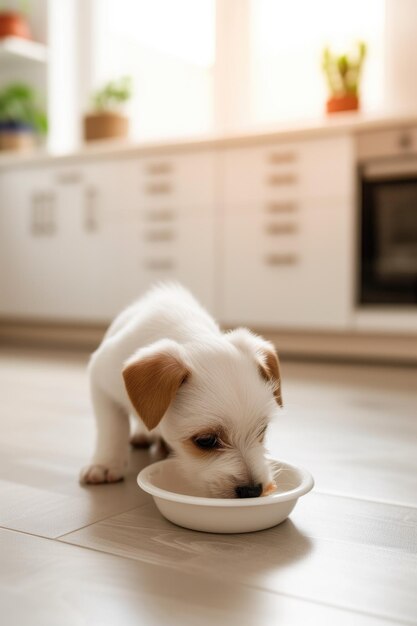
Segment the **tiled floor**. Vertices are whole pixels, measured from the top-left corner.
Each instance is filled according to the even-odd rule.
[[[274,455],[310,468],[316,479],[315,490],[299,502],[289,521],[273,529],[255,534],[230,536],[210,535],[180,529],[161,518],[150,498],[136,487],[135,475],[148,461],[147,452],[132,451],[129,477],[123,484],[95,487],[79,487],[77,480],[78,469],[88,458],[94,435],[86,384],[84,355],[24,351],[0,349],[0,622],[8,626],[158,625],[238,624],[255,626],[417,624],[417,371],[411,369],[284,363],[285,412],[269,433],[269,446]]]

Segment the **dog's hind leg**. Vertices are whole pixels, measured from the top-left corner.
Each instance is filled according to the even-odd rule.
[[[82,469],[79,480],[83,483],[95,484],[116,482],[123,479],[126,471],[128,461],[129,417],[125,410],[106,394],[96,383],[91,382],[91,396],[97,427],[97,435],[95,452],[91,464]]]

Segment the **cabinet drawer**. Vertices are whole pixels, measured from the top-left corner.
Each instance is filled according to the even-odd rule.
[[[400,156],[404,156],[410,153],[416,153],[417,149],[417,128],[411,127],[405,127],[399,130],[397,129],[367,132],[359,134],[357,140],[357,157],[362,161],[371,158],[379,158]]]
[[[139,194],[141,205],[147,210],[153,209],[157,212],[169,212],[179,206],[188,212],[195,212],[197,207],[203,203],[210,204],[215,202],[215,157],[213,152],[202,152],[191,155],[175,155],[169,154],[156,157],[149,157],[142,159],[138,162],[138,168]]]
[[[276,328],[342,328],[347,324],[351,308],[351,234],[349,213],[350,205],[340,198],[337,202],[311,201],[302,204],[300,225],[298,232],[270,238],[263,230],[264,223],[262,217],[244,215],[239,217],[232,215],[225,217],[223,248],[224,274],[222,322],[229,324],[242,323],[259,327]]]
[[[352,140],[348,137],[333,138],[256,147],[225,150],[222,158],[223,176],[223,186],[222,191],[225,206],[232,211],[241,211],[245,205],[250,210],[249,202],[255,202],[265,207],[293,205],[301,198],[322,198],[339,197],[353,194],[353,160],[354,156]]]
[[[142,278],[144,290],[157,281],[177,281],[189,288],[200,301],[212,311],[214,311],[214,293],[215,241],[214,222],[211,217],[199,218],[190,217],[182,220],[175,227],[175,238],[167,242],[157,241],[141,240],[139,246],[139,260],[138,273]],[[206,208],[201,208],[201,214],[211,213]]]

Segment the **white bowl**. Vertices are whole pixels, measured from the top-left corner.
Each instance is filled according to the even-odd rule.
[[[272,495],[256,498],[232,499],[209,498],[193,495],[193,489],[184,483],[184,478],[178,470],[175,459],[167,459],[148,466],[139,473],[137,481],[141,488],[152,495],[157,507],[164,517],[177,525],[195,530],[216,533],[239,533],[256,531],[272,527],[284,521],[292,511],[299,497],[310,491],[314,484],[311,474],[304,469],[282,462],[272,461],[277,489]]]

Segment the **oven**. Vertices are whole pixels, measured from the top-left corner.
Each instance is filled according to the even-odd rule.
[[[393,155],[385,153],[381,156],[377,150],[374,156],[371,151],[368,157],[360,166],[359,252],[358,305],[379,305],[401,307],[417,306],[417,152],[408,149],[404,155],[402,150]]]

